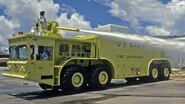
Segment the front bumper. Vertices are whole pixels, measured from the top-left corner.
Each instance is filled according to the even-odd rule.
[[[12,77],[17,78],[24,79],[28,76],[18,75],[6,73],[2,73],[3,76]]]

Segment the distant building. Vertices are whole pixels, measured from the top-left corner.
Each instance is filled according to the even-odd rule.
[[[1,53],[0,51],[0,58],[8,57],[10,56],[6,53]]]
[[[9,56],[7,53],[0,52],[0,67],[3,66],[7,66],[7,63]]]
[[[128,33],[128,27],[124,26],[117,25],[113,24],[108,24],[106,25],[100,25],[96,28],[95,29],[95,30],[109,32],[113,32],[124,33]]]

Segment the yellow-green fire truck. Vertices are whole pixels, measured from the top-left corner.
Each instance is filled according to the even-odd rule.
[[[10,57],[9,61],[7,62],[9,70],[5,73],[2,74],[6,76],[19,78],[34,81],[39,83],[40,87],[46,90],[50,89],[54,90],[71,91],[82,91],[86,86],[94,90],[97,89],[103,89],[107,87],[110,83],[111,79],[121,79],[125,78],[129,81],[133,81],[138,78],[142,79],[146,79],[149,81],[153,81],[168,80],[170,76],[171,70],[171,66],[169,60],[165,56],[163,52],[158,48],[153,45],[150,45],[149,42],[140,40],[129,39],[123,36],[122,38],[114,36],[106,35],[97,35],[77,36],[73,38],[63,38],[58,32],[58,30],[80,31],[79,29],[75,29],[69,28],[59,27],[58,23],[54,21],[48,21],[49,26],[48,30],[42,30],[44,34],[40,36],[36,35],[32,33],[20,33],[12,38],[8,39],[9,43],[9,47]]]

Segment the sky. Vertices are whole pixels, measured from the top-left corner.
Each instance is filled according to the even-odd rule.
[[[29,32],[35,19],[35,18],[39,16],[39,12],[42,10],[46,11],[46,18],[50,20],[56,20],[62,26],[78,28],[83,29],[92,29],[100,25],[110,24],[114,24],[126,26],[129,28],[129,32],[136,34],[145,35],[160,36],[164,36],[181,35],[185,34],[185,28],[184,30],[185,24],[185,0],[0,0],[0,47],[7,47],[8,43],[6,39],[16,33],[20,31]],[[62,32],[66,37],[68,33]]]

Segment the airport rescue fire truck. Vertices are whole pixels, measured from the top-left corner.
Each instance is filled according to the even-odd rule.
[[[161,50],[154,45],[149,44],[149,41],[143,41],[140,39],[136,40],[125,37],[129,34],[126,34],[121,37],[114,36],[108,35],[103,35],[91,34],[82,36],[76,36],[73,38],[65,38],[60,35],[58,31],[63,30],[74,31],[78,32],[81,30],[77,29],[60,27],[58,23],[54,21],[48,21],[49,26],[47,30],[43,30],[43,34],[39,36],[32,33],[20,33],[13,37],[8,39],[9,45],[10,58],[8,62],[8,71],[2,75],[38,82],[41,88],[45,90],[50,90],[75,91],[80,91],[87,87],[91,88],[92,90],[101,89],[105,89],[110,83],[112,79],[126,79],[129,83],[139,78],[141,80],[153,81],[168,80],[170,76],[171,70],[171,66],[169,61]]]

